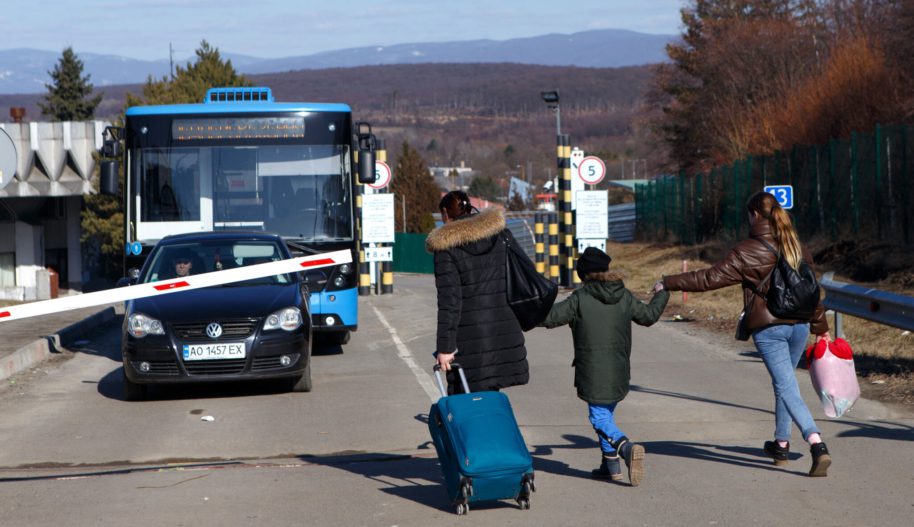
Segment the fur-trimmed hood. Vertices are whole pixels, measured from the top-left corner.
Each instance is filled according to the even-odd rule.
[[[613,270],[609,270],[602,272],[588,274],[585,278],[583,289],[586,293],[605,304],[616,304],[621,300],[625,292],[625,288],[622,274]]]
[[[505,229],[506,224],[503,211],[495,208],[488,208],[477,214],[447,223],[433,230],[427,237],[425,246],[428,252],[434,252],[446,250],[491,238]],[[486,251],[491,249],[491,244],[487,245]]]

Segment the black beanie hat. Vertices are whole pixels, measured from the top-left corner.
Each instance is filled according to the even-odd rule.
[[[603,272],[607,271],[611,261],[611,257],[604,252],[594,247],[587,247],[582,256],[578,259],[576,271],[582,281],[589,274]]]

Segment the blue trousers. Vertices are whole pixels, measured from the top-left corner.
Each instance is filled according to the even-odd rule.
[[[615,449],[611,444],[622,438],[625,434],[620,430],[615,421],[614,416],[615,409],[618,403],[612,403],[610,404],[588,404],[589,419],[594,429],[600,438],[601,450],[607,454],[615,454]]]
[[[775,325],[758,331],[753,334],[755,344],[771,377],[775,400],[775,440],[789,441],[791,433],[791,421],[795,422],[805,440],[813,433],[820,433],[812,416],[800,393],[795,371],[799,360],[804,351],[809,333],[809,324],[796,324],[792,325]]]

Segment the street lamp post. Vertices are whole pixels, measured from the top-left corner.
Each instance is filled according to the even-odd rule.
[[[559,93],[556,89],[555,91],[542,91],[541,94],[542,100],[546,103],[548,108],[552,109],[556,117],[556,124],[557,136],[561,135],[560,104],[559,103],[560,100]]]
[[[559,173],[559,188],[558,202],[560,234],[561,269],[558,283],[565,287],[571,287],[573,282],[574,256],[573,240],[574,232],[574,222],[571,207],[570,137],[561,133],[560,106],[560,99],[558,90],[552,91],[541,91],[541,98],[556,115],[557,149],[557,162]]]

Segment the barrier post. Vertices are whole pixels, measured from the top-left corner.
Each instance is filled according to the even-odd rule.
[[[549,249],[549,276],[554,282],[558,283],[560,278],[559,235],[558,214],[554,212],[547,213],[548,223],[548,229],[549,235],[548,239]]]
[[[537,272],[546,276],[544,248],[544,214],[540,212],[536,212],[534,215],[534,231],[535,253],[535,264]]]
[[[393,282],[392,261],[385,261],[383,262],[379,262],[381,275],[380,286],[380,294],[393,294]],[[378,149],[376,153],[376,158],[378,161],[387,162],[386,146],[384,140],[378,138]],[[389,185],[382,191],[385,193],[391,193]]]

